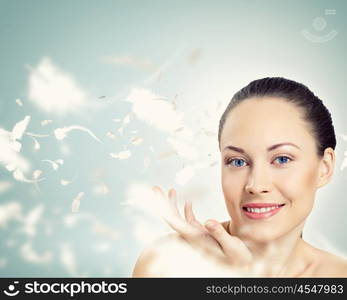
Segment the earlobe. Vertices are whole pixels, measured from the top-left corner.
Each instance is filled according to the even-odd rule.
[[[328,183],[333,175],[335,163],[335,154],[334,150],[330,147],[325,149],[323,157],[321,160],[319,170],[318,187],[321,187]]]

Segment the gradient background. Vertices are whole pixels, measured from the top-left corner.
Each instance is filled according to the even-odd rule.
[[[180,201],[193,199],[197,216],[203,221],[208,218],[227,219],[220,182],[220,160],[217,139],[218,121],[232,95],[252,80],[268,76],[283,76],[304,83],[322,99],[331,112],[337,135],[337,161],[333,181],[318,192],[315,207],[305,227],[304,237],[316,246],[341,255],[347,253],[346,226],[347,135],[346,112],[347,46],[346,1],[52,1],[0,1],[0,128],[10,133],[16,124],[27,116],[31,117],[25,132],[19,141],[23,147],[13,160],[22,159],[23,174],[28,181],[32,181],[34,170],[40,170],[39,182],[25,182],[6,168],[10,162],[3,157],[13,152],[10,142],[0,144],[0,276],[59,277],[78,276],[130,276],[135,261],[142,248],[156,237],[170,230],[157,216],[147,190],[154,184],[177,189]],[[85,131],[71,130],[63,140],[56,139],[55,129],[74,125],[89,129],[101,142]],[[82,192],[79,210],[72,213],[72,201]],[[55,169],[46,160],[58,161]],[[127,155],[120,159],[119,152]]]

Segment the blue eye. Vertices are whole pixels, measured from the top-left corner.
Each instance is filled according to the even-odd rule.
[[[281,159],[279,160],[280,164],[285,164],[290,161],[291,161],[291,158],[290,158],[286,156],[279,156],[274,160]]]
[[[244,166],[240,164],[243,162],[246,162],[242,159],[232,159],[230,160],[229,160],[227,164],[230,164],[236,167],[241,167]],[[236,162],[235,164],[233,163]]]
[[[227,159],[226,161],[226,165],[231,165],[234,167],[239,168],[245,166],[246,162],[245,160],[239,158],[235,158],[233,159]],[[279,161],[277,162],[281,165],[283,165],[293,160],[289,157],[285,156],[280,156],[276,157],[275,161]]]

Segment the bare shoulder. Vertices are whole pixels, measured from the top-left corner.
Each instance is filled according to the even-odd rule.
[[[317,269],[316,275],[319,277],[347,277],[347,260],[344,258],[328,252],[322,250],[318,250],[318,257],[320,261],[319,267]]]
[[[178,261],[190,251],[192,251],[189,245],[179,234],[175,233],[171,233],[162,236],[157,239],[151,244],[142,251],[136,262],[134,267],[132,277],[168,277],[170,272],[172,274],[176,261],[176,267],[179,267]]]

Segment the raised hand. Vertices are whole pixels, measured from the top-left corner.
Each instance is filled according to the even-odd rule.
[[[166,222],[193,247],[201,251],[210,259],[218,262],[226,266],[234,268],[239,268],[243,269],[248,267],[252,260],[252,255],[250,251],[244,243],[238,237],[232,236],[228,233],[220,223],[214,220],[210,219],[203,226],[196,218],[192,209],[192,203],[187,201],[185,202],[184,211],[185,218],[182,217],[177,206],[177,195],[175,189],[170,189],[167,197],[160,187],[154,185],[153,191],[158,199],[158,201],[166,201],[166,210],[163,216]]]

